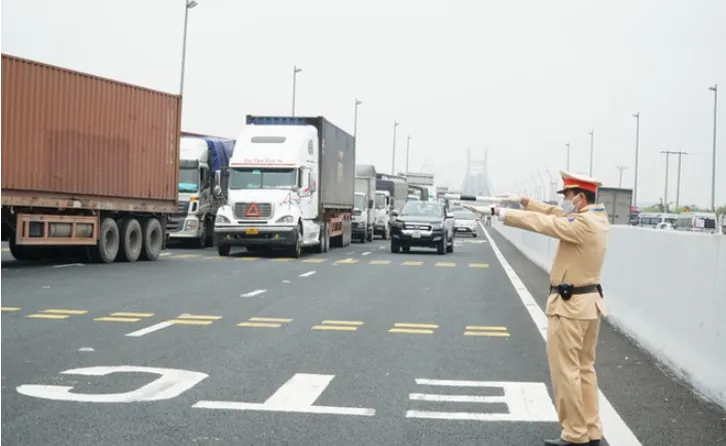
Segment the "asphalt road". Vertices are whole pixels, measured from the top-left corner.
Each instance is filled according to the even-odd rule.
[[[541,309],[526,308],[520,295],[528,290],[542,307],[547,277],[492,230],[489,238],[458,238],[455,253],[442,256],[426,250],[393,255],[383,240],[294,259],[237,254],[221,259],[214,250],[169,249],[154,263],[91,265],[69,261],[39,265],[14,262],[6,251],[2,252],[2,444],[43,445],[240,445],[347,445],[538,445],[559,433],[551,397],[544,342],[532,315]],[[643,352],[604,323],[598,352],[600,387],[622,422],[605,420],[606,445],[638,446],[627,442],[629,432],[644,445],[726,444],[726,413],[695,397],[686,386],[671,379]],[[502,254],[509,267],[503,267],[496,253]],[[514,276],[521,278],[522,286],[512,285]]]

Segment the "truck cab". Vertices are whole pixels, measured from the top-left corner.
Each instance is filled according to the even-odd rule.
[[[166,229],[168,238],[190,242],[197,248],[203,248],[212,244],[214,224],[218,208],[224,203],[213,193],[215,182],[214,172],[227,167],[232,153],[234,141],[221,138],[188,136],[180,138],[180,152],[177,211],[167,219]]]
[[[373,226],[368,218],[373,216],[372,201],[368,196],[366,192],[356,192],[354,195],[354,205],[352,221],[353,223],[352,229],[353,233],[353,237],[358,239],[362,243],[373,240]]]
[[[374,210],[375,214],[374,225],[374,235],[381,235],[383,240],[387,240],[390,236],[390,218],[391,220],[390,212],[392,208],[391,200],[391,196],[389,192],[384,190],[376,190],[374,202]]]

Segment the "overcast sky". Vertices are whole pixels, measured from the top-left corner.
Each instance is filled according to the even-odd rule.
[[[554,175],[565,166],[567,141],[572,142],[571,170],[588,173],[590,130],[595,129],[594,175],[607,185],[618,186],[618,165],[624,165],[623,187],[633,186],[636,112],[641,112],[640,202],[654,202],[663,196],[665,181],[665,150],[689,152],[683,159],[681,202],[710,205],[713,93],[707,88],[718,82],[722,92],[717,158],[717,204],[726,202],[726,0],[501,1],[446,0],[340,2],[331,0],[284,1],[198,0],[199,5],[190,11],[189,19],[183,129],[234,138],[239,134],[246,114],[287,114],[291,113],[293,64],[299,66],[296,115],[323,115],[352,134],[355,97],[364,101],[359,108],[357,163],[374,163],[379,172],[391,172],[394,119],[399,121],[395,171],[404,171],[406,136],[411,135],[410,170],[432,169],[442,181],[458,189],[465,173],[467,146],[480,158],[489,146],[489,180],[497,192],[507,191],[513,184],[544,172],[546,167]],[[185,0],[2,0],[2,52],[179,94],[179,88]],[[669,202],[675,199],[676,158],[671,156]]]

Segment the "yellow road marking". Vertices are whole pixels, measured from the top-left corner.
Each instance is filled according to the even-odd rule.
[[[489,268],[489,265],[484,263],[470,263],[469,266],[471,268]]]
[[[123,312],[115,312],[110,314],[110,316],[121,317],[143,318],[146,318],[154,316],[154,313],[145,313]]]
[[[179,254],[172,256],[175,258],[186,259],[190,258],[194,258],[201,257],[201,255],[199,254]]]
[[[466,326],[466,330],[473,330],[492,331],[507,331],[507,327],[501,326]]]
[[[275,259],[271,259],[272,261],[281,262],[288,262],[294,260],[293,258],[277,258]]]
[[[391,261],[389,260],[374,260],[370,262],[369,263],[369,264],[376,265],[383,265],[391,263]]]
[[[2,252],[9,252],[9,248],[2,248]]]
[[[439,262],[435,265],[438,267],[455,267],[456,265],[456,263],[450,262]]]
[[[69,317],[69,315],[48,314],[33,314],[26,316],[27,318],[48,319],[65,319]]]
[[[358,260],[356,260],[352,258],[348,258],[346,259],[340,260],[334,263],[341,264],[353,264],[358,263]]]
[[[175,320],[171,320],[167,321],[170,322],[174,324],[185,325],[207,325],[212,324],[213,321],[209,320],[201,320],[173,319]]]
[[[194,320],[218,320],[222,318],[221,316],[207,315],[198,315],[184,314],[179,316],[178,315],[177,319]]]
[[[161,256],[169,256],[172,254],[168,252],[164,252],[159,255]]]
[[[509,337],[510,335],[509,333],[503,332],[496,332],[476,331],[468,331],[464,332],[465,337],[466,336],[478,336],[499,337]]]
[[[439,327],[439,326],[435,324],[431,324],[409,323],[396,323],[395,322],[394,327],[401,328],[415,328],[434,329]]]
[[[239,257],[238,260],[249,261],[259,260],[261,258],[259,257]]]
[[[306,263],[321,263],[326,261],[328,259],[320,258],[309,258],[311,259],[306,259],[301,261],[301,262]]]
[[[432,334],[434,330],[416,329],[415,329],[393,328],[389,330],[389,333],[399,333],[418,334]]]
[[[100,317],[93,320],[98,321],[119,322],[137,322],[141,320],[140,318],[117,317]]]
[[[57,309],[45,309],[47,310],[42,310],[43,313],[60,314],[77,315],[86,314],[88,310],[79,310]]]
[[[400,265],[407,266],[419,266],[423,265],[423,262],[421,261],[408,261],[404,262]]]
[[[0,307],[0,310],[3,311],[19,311],[22,309],[19,307]]]
[[[311,328],[311,329],[316,330],[324,330],[345,331],[356,331],[358,327],[352,326],[342,326],[322,325],[316,325]]]
[[[262,328],[266,327],[271,328],[276,328],[281,327],[281,324],[277,323],[273,323],[253,322],[244,322],[236,324],[239,327],[255,327]]]
[[[334,320],[325,320],[320,323],[324,324],[343,325],[351,325],[360,326],[364,324],[364,322],[360,321],[354,321]]]
[[[292,321],[292,319],[286,318],[282,318],[260,317],[253,317],[249,319],[249,321],[264,322],[273,322],[284,323],[288,323]]]

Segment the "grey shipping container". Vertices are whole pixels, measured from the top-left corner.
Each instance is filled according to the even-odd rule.
[[[317,117],[261,116],[247,115],[246,121],[247,125],[309,125],[317,128],[319,140],[319,182],[318,186],[320,201],[319,206],[323,209],[352,210],[354,205],[355,151],[354,137],[321,116]]]
[[[628,189],[608,187],[599,187],[597,194],[597,202],[605,206],[608,217],[611,224],[628,225],[630,222],[630,214],[632,199],[632,190]]]

